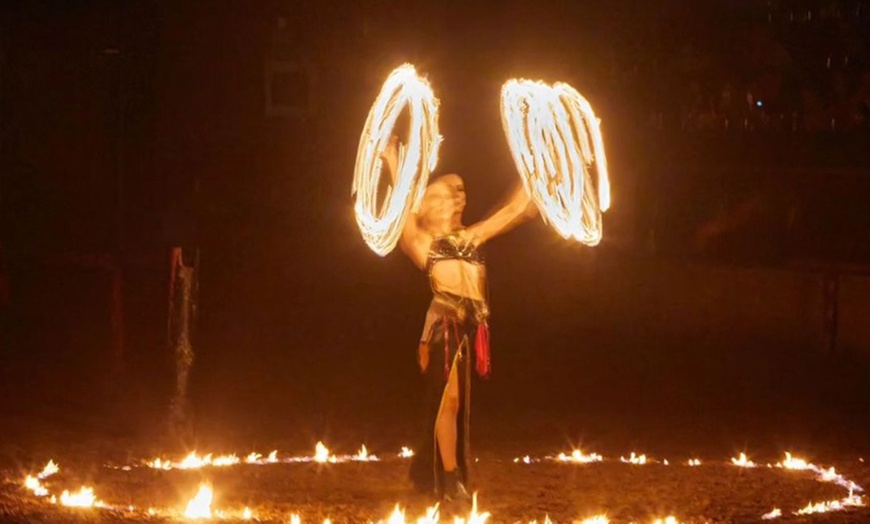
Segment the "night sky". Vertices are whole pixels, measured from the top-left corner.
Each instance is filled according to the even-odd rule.
[[[870,5],[864,2],[510,1],[499,3],[365,0],[358,2],[74,1],[3,5],[0,47],[0,257],[3,279],[0,408],[15,424],[36,419],[73,423],[87,430],[140,433],[150,420],[165,418],[175,372],[167,337],[170,248],[182,247],[190,264],[199,253],[199,300],[193,339],[196,356],[190,392],[197,431],[215,438],[248,432],[278,438],[289,433],[405,436],[415,429],[415,346],[429,298],[428,280],[398,250],[382,259],[366,247],[354,221],[350,190],[360,131],[382,82],[394,67],[410,61],[429,79],[439,99],[443,144],[437,172],[459,172],[468,184],[467,223],[485,216],[518,179],[501,126],[498,97],[503,81],[516,77],[569,82],[590,100],[602,122],[613,186],[613,207],[604,217],[604,241],[594,249],[564,240],[538,219],[487,245],[492,310],[494,377],[475,386],[480,435],[531,435],[545,426],[566,437],[612,432],[626,439],[674,427],[712,428],[711,412],[745,438],[774,412],[785,433],[812,435],[818,429],[792,420],[835,404],[835,416],[867,421],[870,291],[870,154]],[[113,279],[120,279],[124,345],[112,337]]]

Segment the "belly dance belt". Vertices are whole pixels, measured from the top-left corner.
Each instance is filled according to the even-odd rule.
[[[467,351],[474,344],[475,358],[475,369],[480,377],[487,378],[491,372],[491,361],[488,322],[489,310],[485,301],[460,296],[445,292],[435,292],[426,315],[421,343],[428,344],[436,331],[440,330],[444,340],[445,358],[445,372],[449,373],[449,349],[451,337],[455,340],[456,350],[461,352],[464,343]]]

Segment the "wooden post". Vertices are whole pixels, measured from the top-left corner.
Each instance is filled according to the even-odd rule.
[[[193,433],[191,420],[189,414],[188,387],[190,373],[194,359],[194,350],[192,342],[192,328],[195,314],[197,282],[198,276],[195,265],[191,266],[185,265],[183,251],[180,247],[174,247],[171,252],[169,301],[167,331],[167,341],[169,350],[173,353],[175,365],[175,387],[170,401],[168,422],[171,433],[185,441],[190,439]]]

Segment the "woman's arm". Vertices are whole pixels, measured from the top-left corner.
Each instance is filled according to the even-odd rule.
[[[414,264],[421,269],[425,268],[428,251],[428,245],[431,240],[425,230],[419,227],[419,218],[417,214],[409,212],[406,218],[399,244],[401,248]],[[393,188],[395,187],[398,175],[399,143],[397,136],[392,136],[385,150],[381,156],[387,166]]]
[[[532,218],[537,214],[538,210],[525,191],[522,185],[518,185],[511,194],[506,203],[488,217],[467,228],[465,234],[466,240],[476,245],[480,245],[497,236],[506,232],[520,224]]]

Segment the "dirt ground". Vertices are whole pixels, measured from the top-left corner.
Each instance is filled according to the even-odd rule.
[[[216,495],[212,508],[226,512],[226,521],[240,520],[242,509],[250,507],[259,521],[288,523],[292,514],[299,514],[303,522],[321,522],[328,517],[334,524],[386,521],[397,503],[404,509],[409,522],[423,516],[433,499],[413,492],[406,480],[408,460],[397,456],[398,446],[387,441],[369,443],[370,451],[382,457],[378,463],[284,463],[163,471],[141,466],[143,459],[155,458],[166,443],[157,438],[148,440],[76,434],[44,428],[30,445],[6,444],[0,456],[0,521],[25,523],[166,522],[180,519],[168,513],[182,511],[203,481],[212,484]],[[843,487],[815,480],[813,473],[766,467],[783,459],[779,454],[756,453],[750,457],[761,466],[750,470],[731,465],[732,451],[697,448],[690,454],[649,455],[655,462],[641,466],[623,463],[615,449],[584,449],[604,455],[603,463],[572,464],[536,459],[568,450],[550,437],[540,434],[536,443],[534,438],[498,443],[491,436],[483,439],[473,470],[473,487],[479,494],[479,510],[492,513],[488,522],[574,522],[605,513],[612,523],[649,523],[672,514],[682,523],[729,523],[756,522],[775,507],[782,510],[781,522],[870,522],[870,507],[820,515],[796,516],[792,513],[812,502],[843,499],[849,494]],[[38,473],[49,458],[59,463],[61,470],[43,482],[53,494],[92,485],[98,499],[113,507],[130,509],[67,509],[36,497],[22,487],[25,475]],[[870,486],[870,464],[850,451],[821,446],[813,456],[800,455],[821,467],[831,467],[859,485]],[[285,441],[279,449],[279,459],[314,454],[312,450]],[[441,508],[441,521],[468,515],[468,507],[448,505]],[[234,452],[242,458],[254,449],[199,449],[199,454]],[[354,454],[351,444],[344,444],[332,452]],[[688,458],[700,458],[702,466],[688,467]],[[526,450],[531,463],[524,463],[518,450]],[[161,515],[147,515],[147,508],[160,508]],[[163,455],[177,460],[183,457],[177,453]],[[271,450],[262,448],[255,450],[265,454]]]

